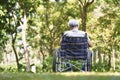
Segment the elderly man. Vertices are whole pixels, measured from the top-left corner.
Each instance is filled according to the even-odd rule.
[[[62,35],[73,37],[84,37],[86,33],[87,32],[82,31],[78,29],[79,27],[79,22],[77,20],[73,19],[71,19],[68,23],[68,25],[70,29],[69,31],[64,32],[64,34]],[[92,57],[92,55],[89,49],[88,50],[88,63],[91,63]],[[90,40],[88,35],[87,34],[87,38],[88,46],[91,47],[92,47],[92,44]],[[84,68],[85,65],[83,65],[82,70],[85,70],[85,66]],[[67,66],[70,67],[70,64],[68,62]],[[90,70],[88,69],[88,71],[92,71]]]
[[[64,35],[74,37],[81,37],[85,36],[85,34],[86,32],[79,30],[78,31],[79,26],[79,22],[77,20],[73,19],[71,19],[68,23],[68,25],[70,29],[70,30],[65,32]],[[89,47],[92,47],[92,44],[87,34],[88,42]]]

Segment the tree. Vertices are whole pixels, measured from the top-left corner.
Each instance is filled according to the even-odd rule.
[[[88,10],[89,6],[95,1],[93,0],[87,0],[81,1],[83,0],[78,0],[80,9],[80,13],[82,21],[82,30],[85,31],[86,31],[86,23]]]
[[[3,8],[4,15],[2,15],[2,20],[4,21],[1,21],[6,23],[3,23],[2,27],[1,25],[2,29],[3,30],[7,32],[5,32],[6,36],[5,34],[4,37],[8,37],[7,34],[8,35],[11,35],[11,43],[12,41],[11,45],[15,55],[17,66],[19,71],[20,67],[19,61],[18,57],[15,45],[17,34],[17,27],[19,26],[18,22],[19,23],[16,16],[17,16],[17,10],[15,10],[16,8],[15,9],[16,6],[14,1],[10,2],[8,1],[7,3],[7,0],[6,0],[2,2],[5,4],[2,4]],[[4,43],[6,41],[7,43],[8,40],[8,38],[7,39],[7,40],[3,39]]]
[[[27,44],[27,41],[26,37],[27,35],[27,28],[29,28],[28,25],[28,18],[32,12],[34,15],[35,7],[36,6],[38,1],[36,0],[37,1],[27,0],[22,0],[24,1],[20,1],[18,2],[20,7],[21,13],[19,14],[23,17],[21,19],[22,33],[22,39],[24,51],[24,56],[26,63],[26,67],[27,71],[30,71],[30,64],[29,55],[27,47],[28,42]]]
[[[104,63],[103,61],[102,65],[107,64],[109,65],[104,65],[108,67],[107,71],[108,70],[115,70],[116,64],[116,60],[117,60],[116,56],[119,55],[119,45],[118,47],[119,43],[119,38],[118,40],[119,34],[118,35],[119,30],[118,32],[119,29],[117,25],[119,20],[118,19],[119,14],[117,13],[119,13],[118,6],[119,8],[118,4],[119,6],[118,2],[117,4],[113,4],[117,2],[114,0],[109,1],[109,0],[101,0],[97,1],[97,6],[95,7],[99,8],[95,10],[99,12],[94,13],[94,15],[88,23],[91,22],[89,25],[90,25],[90,29],[88,26],[88,28],[91,32],[92,39],[94,44],[95,44],[93,49],[94,49],[98,50],[100,54],[104,54],[105,57],[103,57],[104,59]],[[107,57],[109,56],[109,58],[105,58]]]

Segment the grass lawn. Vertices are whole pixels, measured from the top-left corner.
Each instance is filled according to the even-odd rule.
[[[40,74],[36,73],[37,74],[29,73],[0,73],[0,80],[120,80],[120,73],[100,73],[90,72],[92,73],[84,72],[83,73],[77,72],[69,72],[65,73],[38,73]]]

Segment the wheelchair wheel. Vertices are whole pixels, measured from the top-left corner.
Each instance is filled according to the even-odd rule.
[[[92,71],[92,64],[91,63],[87,63],[87,71],[90,72]]]
[[[92,71],[92,54],[91,54],[87,61],[87,70],[88,72]]]
[[[59,49],[56,49],[53,56],[53,64],[52,68],[53,72],[58,72],[59,70],[58,69],[60,65],[60,58],[59,57],[60,53]]]

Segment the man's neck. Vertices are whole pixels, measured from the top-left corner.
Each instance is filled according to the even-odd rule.
[[[74,27],[72,28],[70,29],[72,30],[78,30],[78,27]]]

